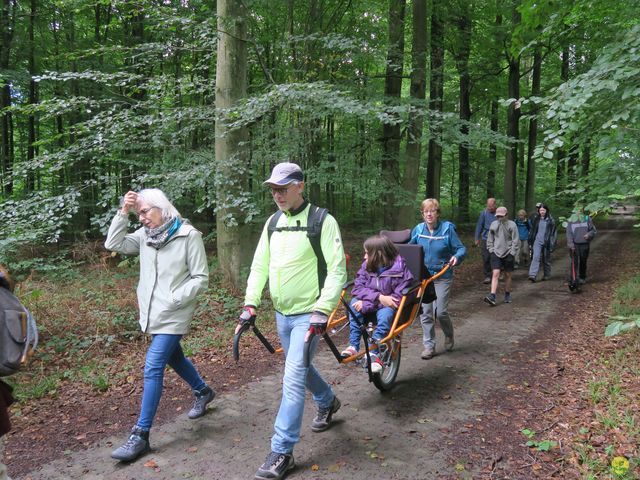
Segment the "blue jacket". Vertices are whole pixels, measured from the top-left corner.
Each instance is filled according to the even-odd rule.
[[[486,240],[491,224],[496,220],[495,213],[491,213],[485,208],[480,214],[477,221],[474,237],[474,240],[480,240],[478,239]]]
[[[529,234],[531,227],[531,225],[528,219],[522,220],[516,217],[515,222],[518,229],[519,237],[520,241],[528,240]]]
[[[455,256],[460,264],[466,255],[466,249],[460,240],[456,232],[455,225],[447,221],[440,221],[432,234],[425,223],[418,224],[412,231],[409,243],[422,245],[424,253],[424,263],[431,274],[435,274],[445,266],[449,261],[452,256]],[[453,274],[451,268],[440,278],[451,278]]]

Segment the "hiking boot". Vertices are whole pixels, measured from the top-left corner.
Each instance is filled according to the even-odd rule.
[[[531,283],[535,283],[536,282],[536,278],[531,276],[529,277],[528,278]]]
[[[350,357],[357,354],[358,352],[356,348],[350,345],[341,352],[341,356],[344,357]]]
[[[496,304],[496,298],[495,294],[492,293],[484,297],[484,301],[492,306],[495,306]]]
[[[452,351],[454,347],[454,339],[453,335],[451,336],[445,336],[445,344],[444,342],[445,350],[448,351]]]
[[[256,473],[254,478],[257,480],[276,480],[283,479],[287,474],[291,470],[295,467],[295,462],[292,454],[277,453],[272,451],[267,456],[264,463],[259,468]]]
[[[328,429],[332,420],[332,415],[341,407],[341,403],[337,396],[334,395],[333,401],[329,407],[318,407],[316,416],[311,424],[311,430],[314,432],[321,432]]]
[[[434,348],[432,347],[424,347],[426,348],[422,351],[421,356],[422,359],[427,360],[432,359],[434,356]]]
[[[382,372],[383,368],[383,364],[381,360],[377,355],[373,354],[371,354],[371,372],[374,374],[378,373],[378,374]]]
[[[491,282],[491,277],[485,277],[483,281],[483,284],[490,284]]]
[[[505,292],[504,301],[504,303],[512,303],[511,293],[509,292]]]
[[[150,450],[149,439],[149,431],[142,430],[138,426],[134,426],[128,439],[123,445],[111,453],[111,457],[122,462],[131,462]]]
[[[578,280],[578,284],[580,285],[584,285],[586,283],[586,279],[580,278]]]
[[[195,419],[201,417],[205,414],[207,409],[207,405],[215,398],[216,394],[211,388],[207,386],[198,392],[194,392],[195,398],[194,404],[190,411],[189,411],[187,415],[189,419]]]

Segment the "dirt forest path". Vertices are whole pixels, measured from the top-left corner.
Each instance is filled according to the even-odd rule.
[[[456,438],[449,430],[450,425],[461,425],[482,415],[483,398],[501,391],[507,396],[508,365],[502,361],[524,343],[533,341],[535,331],[548,325],[559,306],[571,298],[564,281],[568,267],[567,255],[562,245],[554,256],[552,280],[533,284],[527,281],[527,271],[518,269],[514,274],[513,304],[503,304],[500,292],[498,306],[492,308],[481,300],[489,289],[480,283],[454,295],[450,307],[456,333],[455,351],[444,354],[442,332],[438,329],[437,355],[430,361],[421,360],[421,329],[417,320],[403,340],[402,360],[396,386],[391,392],[382,395],[367,379],[362,369],[351,365],[339,366],[326,349],[314,360],[343,401],[332,428],[324,433],[313,433],[308,426],[314,413],[312,401],[307,401],[301,441],[294,452],[297,466],[288,478],[303,479],[422,479],[441,478],[455,473],[447,454]],[[152,429],[152,452],[131,465],[122,465],[109,458],[110,451],[122,442],[123,436],[105,439],[88,450],[73,453],[23,477],[31,479],[250,479],[268,451],[276,411],[279,404],[281,371],[216,398],[207,416],[192,422],[183,417]],[[614,245],[617,232],[600,232],[592,246],[595,251]]]

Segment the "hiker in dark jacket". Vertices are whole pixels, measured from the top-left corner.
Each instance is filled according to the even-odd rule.
[[[548,280],[551,275],[551,267],[550,258],[551,254],[555,248],[557,240],[557,231],[555,221],[551,215],[547,204],[542,203],[537,214],[534,218],[529,236],[529,245],[532,250],[532,258],[529,270],[529,280],[535,283],[540,267],[541,262],[543,266],[543,276],[542,280]]]
[[[350,319],[350,325],[349,346],[342,352],[343,356],[351,356],[358,353],[361,335],[360,324],[372,317],[376,320],[376,327],[371,338],[372,343],[378,344],[389,332],[399,304],[403,295],[402,291],[412,283],[413,277],[404,260],[391,240],[384,236],[376,235],[367,239],[364,243],[365,259],[356,275],[355,284],[351,293],[353,298],[351,304],[352,308],[357,312],[356,316],[349,315]],[[371,369],[374,374],[381,371],[383,366],[377,355],[377,349],[371,349]]]
[[[579,208],[569,219],[566,229],[567,244],[574,261],[574,265],[578,265],[578,283],[583,285],[586,281],[587,265],[587,260],[589,255],[590,243],[597,233],[596,228],[590,216],[585,213],[583,208]]]
[[[496,220],[495,213],[497,206],[495,198],[487,198],[486,208],[480,214],[477,221],[474,237],[476,246],[480,246],[483,263],[484,284],[488,284],[491,282],[492,270],[490,260],[490,254],[487,248],[487,237],[491,224]]]

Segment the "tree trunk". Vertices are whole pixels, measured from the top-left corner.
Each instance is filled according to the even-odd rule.
[[[512,218],[515,211],[517,195],[517,142],[519,138],[519,128],[520,104],[518,100],[520,96],[519,88],[520,68],[520,56],[514,57],[508,53],[508,64],[509,68],[508,79],[508,94],[509,98],[517,100],[510,104],[507,113],[507,133],[510,143],[507,148],[505,162],[504,195],[504,203],[507,208],[509,213]],[[514,28],[519,22],[519,14],[514,8],[512,15]]]
[[[532,117],[529,123],[526,176],[525,191],[525,209],[529,212],[533,212],[535,205],[536,168],[534,154],[537,142],[537,115],[539,110],[537,104],[533,104],[531,113]],[[534,97],[540,97],[541,73],[541,66],[542,60],[540,47],[536,47],[534,54],[534,61],[532,75],[532,84],[531,95]]]
[[[35,52],[34,31],[34,27],[36,16],[36,0],[30,0],[30,11],[28,31],[29,45],[29,59],[28,63],[30,79],[29,84],[29,104],[34,105],[38,103],[37,94],[37,85],[34,79],[36,72]],[[28,118],[27,162],[31,162],[36,156],[36,148],[35,144],[36,140],[37,120],[35,114],[31,113]],[[36,185],[35,176],[35,170],[29,169],[27,174],[26,187],[26,191],[33,191]]]
[[[11,195],[13,191],[13,181],[11,177],[13,166],[14,155],[12,133],[13,128],[12,121],[13,123],[12,115],[9,109],[11,106],[11,94],[9,77],[4,75],[0,77],[0,109],[2,112],[0,115],[0,169],[2,176],[2,190],[5,195]],[[5,71],[9,70],[15,21],[14,3],[10,0],[3,0],[0,16],[0,33],[1,37],[0,60],[0,69]]]
[[[562,148],[558,149],[556,157],[557,158],[556,175],[556,185],[555,190],[557,194],[564,190],[566,179],[566,152],[565,148],[570,145],[565,144]],[[562,52],[561,59],[561,71],[560,76],[563,83],[569,80],[569,48],[565,47]]]
[[[404,46],[404,29],[406,0],[389,0],[388,45],[385,79],[385,101],[390,105],[395,105],[400,98],[402,85]],[[394,226],[397,213],[395,190],[399,187],[399,157],[401,138],[401,128],[398,122],[394,124],[387,123],[383,124],[382,141],[382,162],[381,167],[384,190],[384,225],[388,227]]]
[[[468,66],[471,45],[472,23],[469,10],[469,6],[466,2],[462,2],[462,9],[459,13],[458,22],[458,29],[460,34],[457,52],[456,65],[459,75],[459,117],[461,121],[460,131],[463,139],[459,146],[459,167],[458,216],[459,222],[466,222],[470,221],[469,212],[469,196],[470,186],[469,163],[469,148],[466,141],[469,131],[469,122],[471,118],[470,95],[470,76]]]
[[[406,162],[403,179],[403,189],[409,201],[400,206],[395,227],[399,229],[414,224],[417,210],[415,203],[419,181],[419,173],[424,116],[423,111],[426,92],[426,57],[427,27],[426,23],[427,7],[427,0],[413,0],[413,18],[412,63],[410,93],[412,99],[415,103],[416,110],[411,113],[409,120],[409,131],[406,150]]]
[[[497,145],[493,140],[489,146],[489,167],[487,171],[486,188],[486,198],[494,198],[496,195],[496,174],[495,167],[497,164]],[[491,131],[497,133],[499,128],[499,109],[498,100],[494,98],[491,102],[490,123],[490,127]]]
[[[590,158],[591,160],[590,151],[590,140],[586,140],[584,147],[583,145],[582,156],[582,177],[585,178],[589,175],[590,167]]]
[[[245,219],[242,206],[238,206],[238,200],[246,196],[248,172],[248,153],[247,148],[248,132],[246,128],[229,129],[225,118],[218,118],[215,125],[216,136],[215,149],[216,160],[217,208],[216,222],[217,234],[217,251],[221,270],[226,281],[230,286],[238,290],[242,288],[241,270],[248,262],[251,250],[246,243],[249,231]],[[218,0],[217,5],[219,37],[217,47],[216,92],[216,109],[221,112],[234,106],[246,96],[247,82],[246,12],[242,0]]]
[[[441,2],[433,2],[431,21],[430,43],[431,47],[430,68],[430,94],[429,107],[431,112],[437,112],[430,115],[430,137],[428,147],[427,178],[425,182],[426,186],[426,197],[439,199],[440,195],[442,156],[442,148],[441,143],[442,135],[441,118],[436,114],[443,112],[444,106],[443,100],[444,92],[444,19],[443,6]]]

